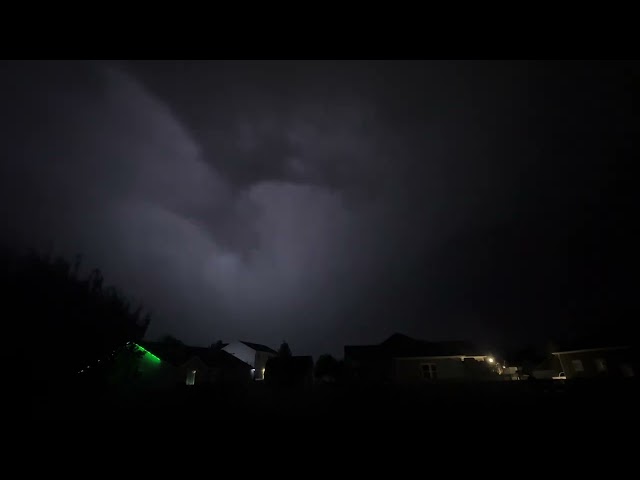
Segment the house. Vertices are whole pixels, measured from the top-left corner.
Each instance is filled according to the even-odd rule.
[[[174,367],[161,359],[141,345],[130,342],[114,353],[112,363],[105,359],[98,359],[91,365],[87,365],[78,373],[82,375],[90,373],[91,368],[96,369],[103,365],[108,365],[109,372],[107,377],[110,384],[114,386],[135,386],[154,388],[168,387],[174,383],[175,375]]]
[[[130,341],[99,358],[96,358],[81,367],[77,373],[79,382],[105,381],[110,386],[118,388],[122,387],[129,388],[143,387],[148,388],[158,388],[170,386],[174,382],[175,374],[175,368],[169,363],[164,361],[141,345]]]
[[[266,364],[269,359],[277,356],[277,352],[269,347],[264,345],[242,341],[236,341],[224,346],[222,350],[251,366],[251,375],[256,380],[263,380],[265,372]]]
[[[171,366],[171,382],[175,385],[239,385],[248,383],[251,379],[251,366],[227,352],[222,350],[204,347],[196,347],[184,345],[172,345],[163,343],[145,342],[144,346],[149,352],[154,352],[163,364]]]
[[[547,356],[531,370],[531,375],[534,380],[550,380],[555,378],[559,378],[564,376],[562,367],[558,357],[548,353]]]
[[[252,375],[250,366],[227,352],[222,350],[214,350],[210,348],[196,347],[189,347],[189,352],[190,358],[183,364],[179,366],[180,372],[180,376],[184,378],[187,385],[200,385],[204,384],[225,385],[242,385],[247,384],[251,381]]]
[[[314,364],[311,356],[291,356],[279,357],[271,357],[267,362],[265,374],[265,381],[267,385],[279,387],[303,387],[313,385],[313,370]]]
[[[564,377],[568,379],[593,378],[625,378],[634,377],[638,370],[637,349],[630,346],[611,346],[607,347],[577,348],[567,347],[552,353],[558,373],[557,377]]]
[[[415,339],[402,334],[396,333],[378,345],[345,346],[345,364],[350,372],[352,381],[370,383],[391,383],[408,385],[441,381],[498,379],[497,363],[490,355],[480,352],[478,348],[472,344],[460,341],[432,342]]]

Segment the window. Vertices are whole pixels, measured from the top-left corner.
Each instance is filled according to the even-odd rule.
[[[573,368],[576,372],[583,372],[584,370],[584,368],[581,360],[572,360],[572,364]]]
[[[597,371],[600,372],[604,372],[607,370],[607,366],[606,361],[605,359],[598,358],[597,360],[596,358],[596,363]]]
[[[196,370],[191,370],[193,371],[188,372],[186,378],[186,385],[194,385],[195,383]]]
[[[428,380],[436,380],[437,378],[437,372],[436,365],[432,363],[426,363],[428,364],[423,364],[421,365],[422,375],[423,379]]]

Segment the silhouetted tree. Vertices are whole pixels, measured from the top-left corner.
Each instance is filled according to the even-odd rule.
[[[315,369],[314,374],[315,378],[326,381],[335,381],[338,376],[338,372],[339,364],[337,360],[330,354],[322,354],[318,359],[315,365]]]
[[[169,334],[166,334],[159,338],[159,343],[164,344],[167,354],[172,358],[183,358],[185,354],[185,344],[174,336]]]
[[[287,342],[283,342],[280,347],[278,351],[278,355],[281,357],[291,357],[292,353],[290,348]]]
[[[278,356],[270,358],[266,363],[265,376],[265,384],[271,387],[299,387],[308,386],[313,384],[313,360],[311,356],[293,356]]]
[[[11,365],[21,364],[20,375],[30,386],[62,383],[73,380],[74,384],[89,371],[97,371],[97,361],[104,365],[129,342],[138,342],[143,338],[150,321],[148,313],[142,317],[142,307],[132,310],[130,300],[115,288],[104,288],[104,279],[100,270],[95,269],[85,278],[79,278],[80,260],[78,256],[73,265],[64,258],[40,254],[34,251],[22,254],[7,250],[1,253],[0,289],[2,296],[3,317],[11,319],[5,324],[6,341],[3,355],[11,358]]]
[[[74,278],[78,278],[79,272],[82,262],[82,255],[78,254],[75,256],[74,263],[72,273],[72,274]]]
[[[100,269],[95,268],[92,271],[89,278],[89,282],[90,288],[92,292],[99,292],[102,288],[103,283],[104,279]]]

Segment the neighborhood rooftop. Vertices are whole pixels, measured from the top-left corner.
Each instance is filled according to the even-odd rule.
[[[254,343],[244,341],[240,341],[240,342],[256,351],[260,351],[265,352],[276,354],[277,352],[269,347],[265,345]]]
[[[182,364],[191,358],[195,356],[199,357],[209,367],[231,365],[241,361],[224,351],[205,347],[182,345],[177,348],[174,346],[165,344],[161,342],[141,342],[141,345],[151,353],[157,356],[162,360],[177,366]]]
[[[481,352],[478,347],[469,342],[463,341],[447,341],[433,342],[415,339],[400,333],[395,333],[381,343],[376,345],[347,345],[344,347],[346,355],[351,355],[383,353],[394,356],[411,357],[444,356],[486,356],[486,352]]]

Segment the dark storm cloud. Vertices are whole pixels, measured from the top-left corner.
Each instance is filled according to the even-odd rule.
[[[530,331],[554,329],[570,317],[594,311],[585,300],[597,287],[584,281],[585,261],[602,248],[585,244],[584,238],[610,238],[604,203],[612,201],[619,170],[634,150],[630,138],[637,133],[637,68],[624,65],[451,62],[130,62],[114,64],[4,64],[3,87],[5,158],[2,167],[2,204],[7,238],[20,243],[53,243],[66,253],[84,252],[89,263],[103,265],[106,275],[156,310],[151,335],[169,331],[190,342],[205,344],[216,339],[244,338],[276,344],[286,338],[296,350],[339,351],[343,343],[375,341],[396,330],[428,338],[465,337],[498,338]],[[614,259],[597,258],[596,265],[610,265]],[[623,208],[617,210],[620,222],[626,219]]]

